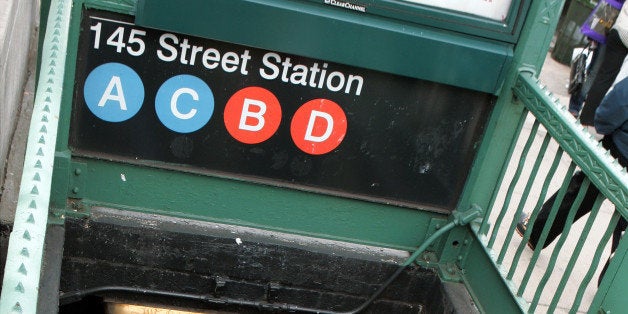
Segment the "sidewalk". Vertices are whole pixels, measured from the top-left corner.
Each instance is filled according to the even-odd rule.
[[[570,70],[569,66],[560,63],[551,58],[551,53],[548,52],[543,67],[539,76],[540,82],[559,99],[561,104],[567,107],[569,102],[569,95],[567,90],[567,86],[569,82],[569,76]]]

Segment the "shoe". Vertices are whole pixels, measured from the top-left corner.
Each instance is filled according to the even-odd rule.
[[[520,219],[516,226],[516,230],[518,234],[522,237],[524,237],[524,235],[527,229],[527,226],[529,218],[528,214],[522,213],[520,217]],[[527,246],[534,251],[535,250],[535,246],[531,243],[528,240],[527,245]]]
[[[527,224],[530,216],[525,213],[521,213],[519,220],[516,226],[516,230],[518,234],[522,237],[524,236],[525,232],[527,229]]]

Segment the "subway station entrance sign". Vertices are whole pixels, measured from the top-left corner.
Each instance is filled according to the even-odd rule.
[[[214,174],[268,184],[405,206],[452,210],[456,204],[476,152],[476,148],[495,99],[493,95],[452,86],[268,50],[139,27],[133,24],[132,17],[101,11],[85,10],[78,50],[70,142],[74,154],[166,168],[180,169],[210,175]]]

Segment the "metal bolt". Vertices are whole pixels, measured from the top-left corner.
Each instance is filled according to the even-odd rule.
[[[439,225],[438,223],[435,227],[436,230],[439,230],[441,227],[440,223]]]
[[[450,267],[448,269],[447,267],[447,272],[451,274],[455,273],[454,272],[454,269]]]
[[[79,188],[78,187],[74,187],[72,190],[72,191],[74,194],[78,194],[79,192]]]
[[[467,245],[471,242],[467,239],[465,239],[463,242],[464,245]]]
[[[463,256],[461,255],[460,254],[457,258],[458,261],[462,261],[463,260]]]
[[[80,168],[76,168],[74,172],[76,176],[77,174],[77,176],[81,175],[82,171]]]

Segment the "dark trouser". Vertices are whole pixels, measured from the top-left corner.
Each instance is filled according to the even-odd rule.
[[[551,227],[545,242],[543,248],[547,247],[554,239],[560,235],[566,223],[569,211],[577,196],[585,176],[582,172],[577,172],[570,180],[568,188],[561,204],[558,209],[556,217]],[[558,191],[548,199],[543,205],[541,210],[534,223],[529,242],[537,247],[541,234],[558,194]],[[575,221],[592,210],[595,201],[600,191],[591,183],[586,192],[585,196],[577,210]],[[620,154],[616,146],[613,142],[611,136],[605,136],[602,141],[603,146],[610,151],[612,156],[618,159],[619,163],[624,167],[628,166],[628,160]],[[621,218],[616,227],[613,233],[611,253],[617,249],[622,233],[626,228],[628,224],[624,218]]]
[[[594,125],[594,120],[595,112],[600,103],[615,79],[628,52],[628,48],[624,46],[616,30],[612,29],[609,33],[606,40],[606,49],[600,61],[600,68],[587,95],[581,114],[580,118],[582,125]]]

